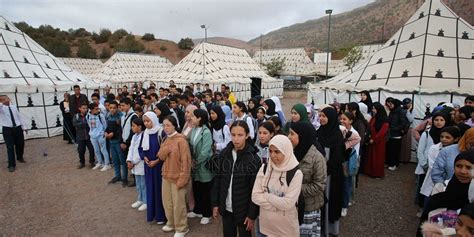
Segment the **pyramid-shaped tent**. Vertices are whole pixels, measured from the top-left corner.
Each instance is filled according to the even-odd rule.
[[[369,59],[362,62],[351,71],[345,72],[325,82],[309,85],[309,100],[313,99],[319,103],[329,103],[335,100],[342,102],[359,100],[357,91],[369,90],[375,100],[382,101],[389,96],[399,98],[411,97],[414,101],[416,115],[422,118],[428,104],[434,105],[441,101],[462,103],[464,96],[473,92],[474,84],[474,42],[473,27],[464,20],[460,18],[440,0],[427,0],[405,24],[375,53]]]
[[[119,86],[137,82],[144,82],[160,76],[167,71],[173,66],[169,60],[158,55],[143,54],[116,52],[111,58],[107,60],[101,68],[99,68],[95,74],[91,76],[96,82],[103,84],[107,84],[110,86]]]
[[[103,62],[99,59],[94,59],[74,58],[60,58],[65,64],[81,73],[82,74],[86,76],[90,77],[97,73],[97,69],[98,70],[103,67]]]
[[[209,83],[214,90],[218,89],[221,84],[228,84],[238,99],[243,101],[251,97],[252,91],[266,97],[277,96],[281,96],[283,89],[283,81],[269,76],[256,64],[244,49],[237,48],[208,43],[201,43],[194,48],[190,53],[171,69],[160,77],[156,78],[157,83],[166,87],[170,80],[174,81],[179,85],[188,84],[192,82]]]
[[[83,88],[83,94],[99,86],[80,73],[64,64],[62,61],[51,54],[27,35],[22,32],[10,22],[0,15],[0,94],[9,96],[13,104],[17,105],[19,110],[27,124],[29,132],[25,139],[55,136],[62,134],[62,118],[59,103],[63,98],[63,93],[72,91],[72,87],[77,84]],[[3,143],[3,136],[0,136],[0,143]]]
[[[307,55],[304,48],[290,48],[288,49],[273,49],[258,51],[253,56],[254,61],[260,65],[264,65],[272,62],[272,60],[285,59],[283,69],[281,73],[282,76],[313,76],[316,74],[317,70],[316,66]]]

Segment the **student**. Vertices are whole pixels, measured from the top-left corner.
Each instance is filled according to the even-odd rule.
[[[372,114],[373,115],[369,124],[370,132],[371,136],[370,137],[368,149],[368,154],[364,169],[364,174],[374,178],[379,178],[384,177],[384,167],[386,152],[385,154],[386,142],[387,134],[389,125],[388,124],[386,112],[382,104],[376,101],[373,105]]]
[[[194,112],[194,110],[198,109],[195,105],[191,105],[191,103],[185,110],[185,123],[182,130],[182,134],[186,136],[188,140],[189,140],[191,132],[194,127],[193,122],[192,124],[191,118]]]
[[[265,114],[266,116],[266,111],[264,107],[262,106],[261,106],[257,108],[256,117],[258,127],[263,123],[266,121]]]
[[[281,121],[277,116],[273,116],[269,118],[268,117],[267,121],[272,123],[274,125],[275,129],[275,134],[281,134],[285,135],[284,134],[282,130],[282,126]]]
[[[261,124],[260,125],[258,129],[258,136],[256,144],[256,146],[258,150],[257,155],[258,155],[260,159],[262,164],[267,164],[269,156],[268,146],[271,139],[275,134],[275,128],[272,122],[265,122]]]
[[[364,90],[365,91],[360,92],[360,96],[361,98],[360,102],[365,104],[367,106],[367,110],[370,112],[372,111],[373,105],[372,99],[370,93],[368,91]]]
[[[137,201],[131,205],[132,208],[136,208],[140,211],[145,211],[147,208],[146,189],[144,167],[144,161],[140,158],[139,151],[139,147],[143,137],[143,131],[146,129],[142,119],[138,118],[132,121],[132,130],[134,134],[127,157],[127,165],[135,177],[137,193],[138,194]]]
[[[188,143],[185,136],[177,132],[178,126],[177,120],[173,116],[169,116],[163,119],[163,129],[166,134],[166,139],[161,145],[161,147],[158,153],[158,158],[163,161],[162,172],[163,179],[162,188],[162,192],[163,204],[167,220],[166,224],[162,229],[163,231],[168,232],[175,230],[175,237],[182,236],[189,232],[187,221],[186,196],[186,187],[188,183],[191,169],[191,156]]]
[[[121,117],[122,139],[120,146],[123,153],[122,156],[119,156],[120,160],[120,165],[122,168],[123,173],[122,176],[122,186],[126,187],[129,184],[128,179],[128,173],[126,161],[126,157],[128,153],[128,149],[130,145],[133,134],[131,130],[131,122],[138,117],[135,113],[131,106],[131,98],[126,97],[120,100],[120,108],[123,114],[125,114]]]
[[[399,163],[401,147],[401,141],[404,134],[403,129],[405,125],[404,119],[405,115],[402,110],[401,101],[397,99],[392,99],[387,102],[390,112],[388,117],[389,127],[389,138],[387,142],[387,163],[389,171],[394,171],[398,169]]]
[[[458,127],[454,126],[445,127],[441,130],[440,137],[440,142],[436,144],[432,145],[427,153],[428,159],[428,168],[422,185],[420,189],[420,193],[426,197],[424,203],[427,204],[427,199],[430,197],[434,187],[434,183],[432,181],[431,176],[431,172],[434,164],[439,153],[442,148],[449,146],[455,143],[459,140],[460,135],[460,131]]]
[[[192,173],[193,183],[192,185],[195,202],[195,206],[193,212],[188,213],[188,218],[202,217],[200,223],[204,225],[210,223],[211,211],[211,199],[210,195],[212,184],[213,175],[206,166],[206,163],[210,160],[212,153],[212,136],[208,126],[208,113],[204,110],[200,109],[196,109],[191,116],[191,121],[194,126],[189,137],[193,164]]]
[[[256,119],[256,118],[258,103],[254,98],[250,98],[248,101],[247,108],[248,106],[248,114],[253,117],[252,118]]]
[[[159,121],[160,127],[163,122],[164,118],[165,118],[170,115],[171,115],[171,112],[169,108],[165,103],[161,102],[157,104],[154,110],[155,113],[159,119]]]
[[[90,112],[87,116],[87,122],[90,129],[89,131],[90,141],[92,143],[95,153],[95,155],[98,161],[93,168],[94,170],[99,169],[102,171],[106,171],[110,169],[109,160],[109,154],[107,150],[105,136],[104,138],[104,133],[107,126],[107,123],[103,115],[100,111],[98,104],[94,102],[89,105]]]
[[[95,93],[91,95],[92,104],[93,103],[99,104],[98,105],[100,114],[101,113],[105,118],[106,109],[103,103],[104,102],[99,102],[101,101],[100,97],[101,98],[99,94]]]
[[[420,195],[420,190],[423,180],[424,182],[426,172],[427,172],[429,166],[428,161],[428,153],[430,149],[434,144],[438,144],[440,141],[441,130],[449,124],[451,123],[451,118],[449,114],[440,113],[436,113],[432,118],[432,125],[421,135],[418,146],[417,151],[417,157],[418,161],[417,166],[415,172],[417,182],[416,183],[416,192],[415,190],[416,200],[417,205],[418,203],[420,215],[424,204],[425,196]]]
[[[341,215],[343,200],[344,181],[343,164],[344,160],[343,153],[345,149],[344,139],[340,130],[338,120],[338,115],[335,109],[331,107],[327,107],[319,112],[321,126],[317,131],[317,138],[325,150],[325,155],[327,167],[327,176],[326,197],[328,198],[328,202],[325,206],[324,227],[323,235],[327,236],[328,234],[339,235],[339,220]]]
[[[152,99],[150,95],[149,95],[145,96],[145,97],[143,109],[144,112],[153,111],[154,111],[154,104],[152,103]]]
[[[173,96],[169,98],[170,102],[170,111],[171,109],[174,113],[177,119],[180,130],[181,132],[183,128],[185,123],[185,114],[182,110],[178,108],[178,102],[177,97]]]
[[[356,130],[352,125],[355,119],[354,113],[350,112],[344,112],[341,116],[341,121],[340,119],[341,124],[340,129],[342,134],[344,138],[345,150],[345,159],[344,172],[345,176],[344,181],[343,206],[342,207],[341,216],[344,217],[347,215],[347,209],[349,205],[349,201],[351,200],[351,195],[353,188],[352,181],[353,183],[353,176],[349,172],[349,161],[352,150],[355,150],[357,156],[359,156],[361,138],[359,134]]]
[[[303,174],[303,179],[301,191],[304,198],[304,225],[300,225],[300,236],[321,236],[321,209],[324,204],[324,192],[326,185],[327,174],[326,161],[324,157],[313,143],[314,138],[313,136],[316,132],[312,124],[308,122],[292,122],[289,132],[288,137],[292,143],[295,156],[299,163],[299,167]]]
[[[306,103],[305,105],[307,113],[308,119],[316,130],[318,130],[320,126],[318,110],[318,107],[313,105],[309,103]]]
[[[250,236],[254,225],[254,221],[258,215],[258,206],[251,201],[251,194],[257,172],[261,164],[251,140],[250,139],[248,125],[242,121],[235,121],[231,126],[232,142],[221,152],[221,162],[214,183],[212,190],[212,195],[213,217],[216,218],[222,214],[223,230],[223,237],[233,237],[238,235],[242,237]]]
[[[305,121],[309,121],[308,118],[307,111],[306,113],[306,108],[303,104],[297,103],[299,104],[294,105],[291,110],[291,120],[286,123],[283,129],[283,131],[285,134],[289,134],[290,127],[293,122]]]
[[[64,93],[64,100],[60,102],[60,109],[62,113],[63,121],[63,140],[69,141],[68,142],[68,144],[73,144],[73,142],[72,142],[75,138],[71,136],[73,136],[72,129],[73,129],[72,122],[72,115],[70,109],[70,107],[69,100],[70,96],[68,92]]]
[[[274,101],[270,99],[268,99],[264,101],[264,105],[263,105],[266,110],[266,117],[267,119],[274,116],[278,117],[279,116],[275,110],[275,106],[276,106]]]
[[[121,117],[122,117],[122,113],[118,111],[118,103],[114,100],[109,102],[109,116],[106,117],[107,123],[107,127],[105,131],[105,137],[109,143],[109,153],[112,157],[114,168],[114,176],[109,183],[114,183],[118,182],[122,180],[120,169],[120,164],[121,156],[124,155],[120,147],[120,144],[122,140],[121,134],[122,130],[120,123]]]
[[[144,114],[143,109],[141,106],[137,105],[135,105],[134,110],[138,118],[142,118],[143,114]]]
[[[216,153],[220,153],[229,143],[231,140],[230,130],[228,125],[226,124],[225,119],[225,115],[220,106],[214,106],[216,107],[212,107],[209,111],[211,128],[212,130],[212,134],[214,145],[214,150]]]
[[[79,106],[79,113],[75,114],[73,121],[73,125],[76,131],[76,142],[78,145],[77,149],[79,154],[80,165],[76,168],[81,169],[85,167],[85,150],[87,146],[89,153],[89,158],[90,168],[93,168],[95,163],[93,146],[90,140],[88,121],[87,122],[88,105],[85,103]]]
[[[258,172],[252,192],[252,201],[256,204],[260,206],[259,225],[261,234],[268,236],[299,236],[298,211],[296,205],[301,192],[303,174],[298,168],[298,162],[293,152],[291,141],[285,135],[276,135],[271,140],[269,144],[270,158],[268,165],[262,166]],[[289,181],[290,173],[293,177]]]
[[[280,119],[281,120],[281,124],[285,124],[286,123],[286,119],[284,113],[282,109],[282,106],[279,98],[275,96],[271,97],[271,99],[272,100],[273,100],[275,104],[275,111]]]
[[[143,159],[145,163],[145,170],[146,190],[147,194],[146,198],[147,202],[147,221],[149,222],[156,221],[160,226],[166,222],[165,214],[162,202],[162,177],[161,172],[162,166],[162,162],[156,158],[162,142],[164,135],[162,135],[162,127],[159,125],[158,118],[155,113],[149,111],[144,114],[143,119],[146,129],[143,134],[141,145],[139,148],[139,152],[141,159]]]
[[[242,120],[246,122],[249,128],[251,140],[252,138],[252,141],[255,137],[255,129],[252,118],[251,116],[247,115],[247,109],[244,103],[240,101],[237,102],[232,104],[232,111],[234,115],[234,121],[237,121]]]

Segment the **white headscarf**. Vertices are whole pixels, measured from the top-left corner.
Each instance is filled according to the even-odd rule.
[[[275,96],[271,97],[271,101],[272,99],[275,104],[275,112],[282,111],[282,108],[281,103],[278,97]]]
[[[154,134],[155,134],[160,130],[161,126],[160,127],[158,118],[154,112],[148,111],[150,112],[146,112],[143,116],[145,116],[151,120],[153,125],[154,126],[150,129],[146,128],[143,134],[142,147],[144,151],[148,151],[150,147],[150,144],[149,135]]]
[[[371,120],[371,117],[368,113],[368,108],[366,104],[365,103],[359,102],[358,105],[359,105],[359,109],[364,117],[368,122]]]
[[[283,162],[279,165],[278,166],[274,164],[273,163],[271,159],[269,161],[270,167],[275,170],[281,172],[289,171],[290,170],[297,166],[299,163],[296,158],[293,152],[293,147],[290,140],[289,140],[287,136],[281,135],[276,135],[271,139],[269,143],[269,147],[273,145],[274,146],[281,152],[284,154],[285,158]]]

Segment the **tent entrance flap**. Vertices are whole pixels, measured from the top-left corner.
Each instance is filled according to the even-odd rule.
[[[261,91],[262,79],[260,78],[253,77],[251,78],[250,78],[252,82],[251,85],[251,96],[252,98],[258,95],[261,95]]]

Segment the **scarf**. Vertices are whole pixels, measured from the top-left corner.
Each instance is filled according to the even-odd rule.
[[[367,96],[367,99],[363,101],[362,99],[360,102],[365,104],[367,107],[368,113],[371,113],[373,105],[372,99],[370,93],[367,91],[362,91],[361,94],[363,94]]]
[[[151,134],[157,134],[160,129],[159,122],[158,118],[154,112],[148,111],[150,112],[146,112],[143,116],[145,116],[151,120],[153,125],[154,126],[150,129],[146,128],[143,134],[142,147],[142,148],[144,151],[148,151],[150,148],[150,140],[149,138]]]
[[[264,102],[268,107],[267,111],[266,109],[266,113],[268,116],[272,116],[276,114],[275,107],[276,106],[274,101],[270,99],[265,100]]]
[[[313,126],[308,122],[307,121],[305,122],[292,122],[290,126],[290,129],[294,131],[298,135],[299,141],[298,145],[294,147],[294,153],[299,163],[302,160],[310,148],[313,144],[314,137],[312,136],[315,134],[315,130]]]
[[[221,107],[219,106],[215,106],[211,108],[210,111],[214,111],[217,115],[217,119],[214,121],[211,119],[210,123],[213,130],[218,131],[222,129],[225,125],[226,123],[225,119],[225,115]]]
[[[292,110],[295,110],[300,116],[300,120],[298,120],[302,122],[306,121],[309,121],[306,108],[303,104],[297,104],[292,107]]]
[[[285,157],[283,162],[279,165],[278,166],[273,163],[271,159],[269,161],[269,167],[274,170],[281,172],[285,172],[290,170],[294,168],[299,164],[294,154],[293,155],[293,150],[291,142],[286,136],[282,135],[276,135],[270,140],[269,145],[270,146],[275,146],[279,151],[283,153],[284,157]],[[272,172],[266,172],[267,174]]]
[[[440,141],[441,130],[445,127],[448,126],[451,122],[451,117],[449,114],[441,113],[436,113],[432,118],[432,125],[429,131],[430,132],[428,132],[434,143],[432,144],[438,144]],[[439,128],[435,127],[434,125],[434,121],[436,117],[441,117],[445,120],[445,124],[443,127]]]
[[[339,145],[344,142],[343,141],[343,137],[339,127],[338,117],[337,113],[335,109],[331,107],[326,107],[320,112],[322,113],[327,117],[328,121],[329,122],[325,125],[321,125],[319,129],[317,131],[317,136],[319,140],[319,141],[323,147],[329,147],[327,148],[335,147],[335,145]]]
[[[384,106],[378,102],[375,102],[373,105],[376,111],[375,118],[375,130],[378,132],[382,128],[383,124],[388,122],[388,118]]]

